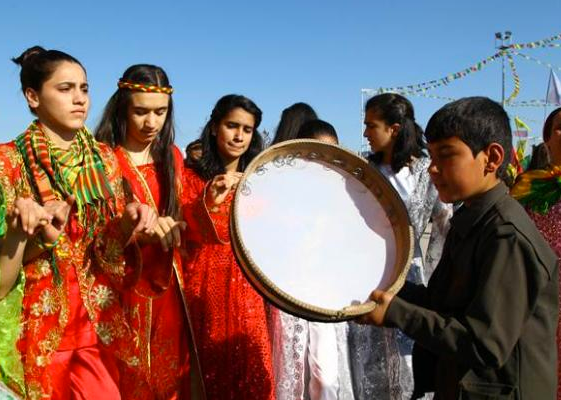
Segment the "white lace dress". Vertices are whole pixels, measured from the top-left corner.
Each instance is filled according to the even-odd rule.
[[[350,368],[350,364],[347,339],[348,335],[348,323],[326,323],[310,322],[275,309],[271,314],[271,318],[273,337],[273,366],[275,375],[276,391],[277,400],[354,400]]]
[[[350,321],[349,326],[348,340],[354,395],[356,399],[395,400],[410,399],[413,389],[413,382],[411,357],[413,342],[399,330],[358,325]],[[402,168],[396,175],[389,165],[374,166],[388,179],[399,193],[406,206],[414,232],[415,245],[412,263],[407,279],[413,282],[426,284],[440,258],[449,220],[452,215],[452,207],[441,202],[434,186],[430,181],[427,169],[431,160],[425,157],[416,160],[408,167]],[[421,251],[420,240],[427,227],[430,219],[432,219],[432,228],[427,253],[424,259]]]

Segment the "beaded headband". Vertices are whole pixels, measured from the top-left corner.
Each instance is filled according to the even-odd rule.
[[[118,87],[122,89],[128,89],[134,91],[146,92],[155,93],[162,93],[170,95],[173,93],[173,88],[170,86],[166,86],[162,87],[154,85],[137,83],[121,79],[118,83]]]

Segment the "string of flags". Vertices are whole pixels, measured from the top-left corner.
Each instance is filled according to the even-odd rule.
[[[520,79],[516,69],[513,57],[509,54],[507,54],[507,58],[511,69],[514,85],[513,91],[510,95],[505,101],[505,104],[508,104],[517,97],[520,91]]]
[[[532,42],[523,44],[512,44],[507,47],[510,48],[515,49],[530,48],[557,47],[561,47],[561,44],[557,43],[551,43],[561,39],[561,33],[548,38]]]
[[[561,43],[555,43],[553,42],[561,40],[561,33],[548,38],[527,43],[518,43],[503,47],[496,53],[466,68],[454,73],[449,74],[441,78],[410,85],[389,87],[376,89],[362,89],[363,93],[369,96],[387,92],[392,92],[399,93],[406,96],[417,96],[448,101],[454,100],[453,98],[435,95],[428,92],[440,87],[446,86],[452,82],[466,77],[482,70],[487,66],[497,60],[505,58],[509,65],[513,81],[513,91],[505,101],[505,106],[520,107],[542,107],[548,104],[561,104],[561,96],[550,95],[550,87],[561,89],[560,87],[551,84],[553,78],[550,78],[550,84],[548,87],[548,94],[545,100],[534,100],[514,101],[520,93],[521,86],[520,81],[520,77],[517,71],[515,61],[513,56],[518,56],[530,61],[532,61],[551,69],[551,73],[555,75],[552,69],[561,70],[561,68],[528,55],[521,53],[516,50],[554,47],[561,48]]]
[[[445,85],[447,85],[453,81],[463,78],[469,75],[480,71],[489,64],[503,56],[507,52],[504,50],[501,51],[476,63],[469,67],[455,73],[452,73],[442,78],[420,83],[414,85],[400,86],[385,88],[381,88],[377,90],[377,93],[391,92],[395,92],[406,93],[404,92],[422,93],[439,87]]]
[[[546,67],[551,69],[555,69],[561,71],[561,67],[550,64],[552,63],[542,61],[534,57],[514,51],[513,50],[512,54],[519,56],[527,60],[535,62],[540,65],[542,65]]]

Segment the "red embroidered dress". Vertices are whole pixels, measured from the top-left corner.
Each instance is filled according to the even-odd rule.
[[[531,170],[526,172],[518,177],[516,184],[511,191],[511,195],[526,206],[526,210],[540,232],[548,242],[561,261],[561,166],[549,166],[543,170]],[[557,335],[558,359],[558,375],[557,400],[561,400],[561,315],[558,320]],[[559,283],[560,287],[559,296],[559,307],[561,310],[561,268],[560,270]]]
[[[142,260],[143,268],[142,275],[133,292],[127,294],[124,300],[137,335],[137,340],[141,350],[143,369],[148,371],[149,388],[142,387],[134,375],[122,376],[122,395],[124,399],[189,399],[189,356],[187,311],[182,292],[183,280],[179,250],[164,252],[159,243],[142,247]],[[115,152],[123,173],[124,178],[129,184],[136,201],[150,205],[162,213],[161,188],[160,183],[162,179],[157,173],[155,163],[135,167],[126,150],[119,146]],[[174,148],[175,161],[178,177],[177,194],[181,197],[181,187],[180,183],[183,161],[179,149]]]
[[[188,223],[185,266],[185,288],[191,313],[195,339],[201,363],[201,367],[208,400],[247,399],[274,399],[274,387],[271,357],[271,347],[267,324],[264,300],[260,297],[245,278],[236,261],[229,242],[229,212],[232,195],[229,196],[218,212],[208,213],[204,204],[203,197],[205,183],[192,169],[185,169],[183,187],[185,199],[184,218]]]
[[[134,263],[125,264],[123,244],[128,239],[121,236],[120,215],[124,209],[121,172],[110,148],[101,144],[95,144],[89,132],[81,131],[77,136],[83,146],[71,162],[78,162],[76,170],[89,170],[86,166],[92,155],[98,166],[102,164],[111,197],[96,215],[88,202],[75,205],[65,230],[52,251],[47,251],[23,266],[25,277],[22,317],[22,333],[17,345],[23,362],[26,396],[30,399],[42,399],[59,398],[57,391],[67,390],[70,385],[71,368],[58,368],[71,360],[65,356],[83,350],[81,361],[90,366],[89,373],[78,377],[74,384],[85,387],[107,387],[118,382],[105,382],[105,377],[114,379],[111,368],[120,360],[133,369],[140,365],[132,334],[119,300],[119,290],[135,279],[135,270],[128,268]],[[37,125],[33,123],[25,135],[33,134],[31,142],[36,140],[42,148],[29,148],[25,158],[17,147],[17,141],[0,145],[0,184],[5,190],[8,210],[17,197],[32,197],[40,203],[45,187],[37,185],[38,174],[29,169],[29,159],[51,145]],[[85,180],[99,175],[88,174],[86,179],[79,171],[71,188],[76,197]],[[52,195],[61,200],[69,194],[58,191],[58,184],[52,183]],[[98,222],[83,224],[83,216],[96,218]],[[97,369],[102,358],[108,361],[104,368]],[[53,162],[55,155],[54,150],[49,158]]]

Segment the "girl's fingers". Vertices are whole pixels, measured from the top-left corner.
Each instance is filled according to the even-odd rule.
[[[167,252],[173,245],[171,230],[171,228],[165,218],[160,218],[159,221],[159,225],[162,230],[164,234],[162,240],[162,245],[165,251]]]
[[[166,240],[166,235],[164,231],[161,226],[157,225],[154,229],[154,233],[158,236],[160,243],[163,249],[167,252],[168,250],[168,248]]]
[[[175,247],[179,247],[181,244],[181,236],[180,223],[175,223],[172,229],[173,241]]]
[[[159,225],[158,224],[158,216],[157,214],[154,210],[150,209],[149,216],[147,224],[147,233],[151,235],[154,231],[155,226]]]
[[[160,220],[161,224],[165,226],[166,238],[166,242],[168,246],[168,248],[173,247],[175,242],[175,237],[174,230],[175,232],[174,224],[175,226],[174,220],[170,217],[163,217],[165,218],[160,218]]]

